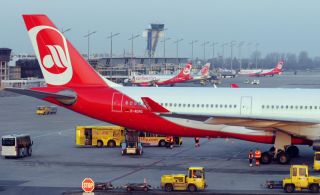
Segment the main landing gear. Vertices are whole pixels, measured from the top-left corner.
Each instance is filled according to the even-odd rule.
[[[297,146],[291,144],[291,135],[278,131],[277,131],[275,136],[275,140],[274,147],[271,147],[269,151],[263,152],[261,158],[261,163],[264,164],[269,164],[274,160],[278,162],[280,164],[288,164],[292,158],[298,157],[299,155],[299,150]]]
[[[286,146],[284,151],[280,149],[279,148],[276,154],[275,149],[275,147],[272,147],[268,150],[270,151],[263,152],[261,158],[261,163],[264,164],[270,164],[273,160],[278,162],[280,164],[288,164],[292,158],[298,157],[299,155],[299,149],[298,147],[294,145],[289,145],[291,146]]]

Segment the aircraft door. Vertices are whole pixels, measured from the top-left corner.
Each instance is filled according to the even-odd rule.
[[[240,110],[241,114],[242,115],[247,115],[245,116],[251,115],[252,107],[252,97],[250,96],[245,96],[241,97],[241,109],[240,107],[241,111]]]
[[[92,128],[86,128],[84,129],[85,139],[85,145],[92,145]]]
[[[115,112],[122,112],[122,106],[123,94],[116,92],[113,93],[112,104],[112,111]]]

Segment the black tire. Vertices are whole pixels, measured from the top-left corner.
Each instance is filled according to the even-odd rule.
[[[97,143],[97,147],[99,147],[99,148],[103,147],[103,141],[102,140],[98,140]]]
[[[166,192],[170,192],[173,191],[173,185],[171,184],[165,184],[165,190]]]
[[[104,186],[103,185],[102,190],[106,190],[106,186]]]
[[[263,152],[261,156],[261,164],[270,164],[272,161],[272,157],[270,153],[271,152]]]
[[[295,190],[295,186],[292,184],[286,184],[284,187],[284,191],[287,193],[293,193]]]
[[[109,140],[107,144],[107,146],[111,148],[116,147],[116,144],[114,140]]]
[[[295,158],[299,156],[299,148],[297,147],[298,146],[293,145],[289,146],[286,150],[287,155],[288,154],[290,158]]]
[[[166,145],[166,144],[165,140],[160,140],[159,143],[159,147],[165,147]]]
[[[277,158],[278,163],[284,165],[284,164],[288,164],[290,162],[290,158],[288,154],[284,152],[283,153],[282,151],[278,153]]]
[[[269,152],[275,152],[275,147],[273,145],[269,150]]]
[[[311,184],[309,187],[310,192],[313,193],[319,193],[319,184]]]
[[[197,191],[197,187],[195,185],[191,184],[189,185],[188,186],[188,191],[192,192],[196,192]]]
[[[143,190],[143,191],[147,192],[149,190],[148,187],[144,187]]]

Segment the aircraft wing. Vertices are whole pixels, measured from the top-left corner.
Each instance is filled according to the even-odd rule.
[[[76,94],[71,92],[72,91],[63,91],[59,93],[55,93],[39,91],[30,89],[14,88],[6,88],[3,90],[13,92],[19,94],[34,97],[40,99],[51,98],[55,99],[60,102],[66,104],[71,104],[75,102],[76,100]]]

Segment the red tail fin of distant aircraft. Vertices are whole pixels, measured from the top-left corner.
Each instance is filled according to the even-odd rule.
[[[176,77],[177,78],[185,80],[191,79],[191,74],[190,74],[191,72],[192,64],[190,61],[179,73]]]
[[[210,66],[211,64],[210,63],[206,63],[200,71],[202,77],[205,77],[209,75]]]
[[[46,15],[23,15],[24,20],[33,46],[45,80],[49,87],[54,86],[65,87],[80,86],[107,86],[106,82],[103,79],[88,63],[76,50],[72,45],[55,26]]]
[[[279,72],[281,72],[284,64],[284,61],[282,60],[280,60],[277,64],[275,68],[274,67],[274,71]]]
[[[239,88],[239,86],[237,84],[233,83],[231,85],[230,83],[230,88]]]

